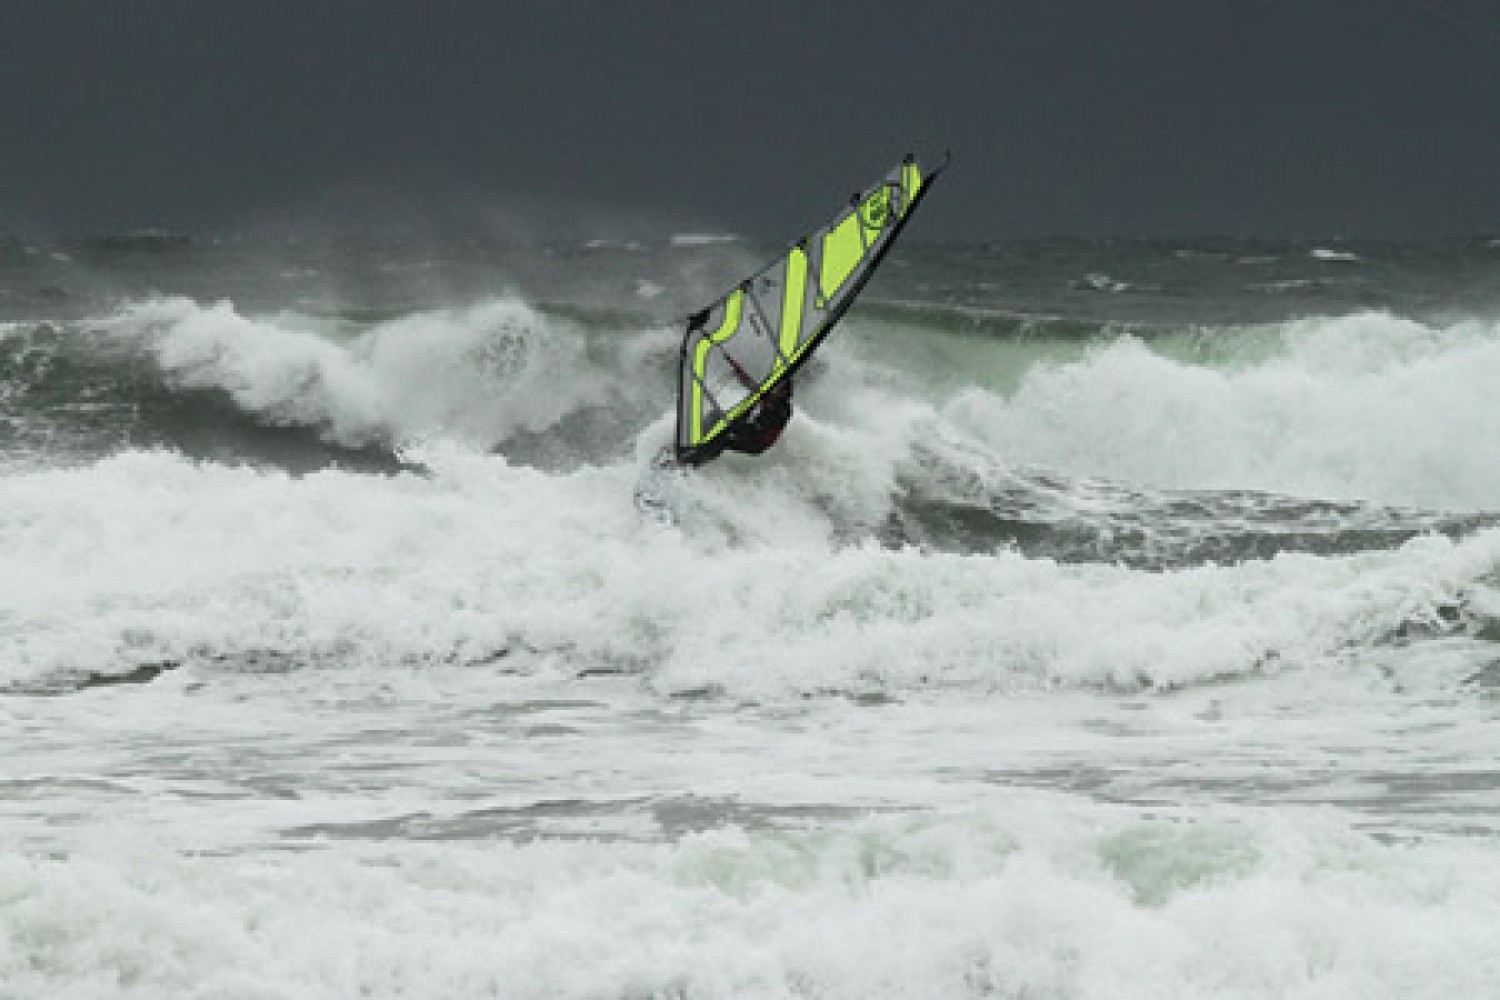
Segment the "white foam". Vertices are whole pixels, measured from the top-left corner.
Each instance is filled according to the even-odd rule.
[[[672,246],[685,247],[692,247],[716,244],[738,242],[742,237],[731,233],[680,233],[670,236],[670,242]]]
[[[671,433],[668,415],[639,437],[637,462],[550,476],[477,454],[460,443],[554,418],[594,392],[589,376],[542,377],[582,351],[580,337],[544,336],[531,309],[506,301],[386,323],[355,339],[302,318],[246,319],[229,307],[165,300],[127,310],[109,330],[188,383],[223,386],[249,410],[308,422],[351,437],[394,425],[410,437],[439,427],[447,437],[408,451],[433,473],[381,478],[329,471],[303,478],[192,462],[167,454],[126,454],[83,468],[12,473],[0,480],[1,668],[10,684],[128,670],[138,663],[274,650],[294,661],[369,664],[479,659],[500,648],[566,649],[574,665],[631,669],[660,691],[707,689],[769,701],[815,692],[995,691],[1042,685],[1172,687],[1320,662],[1453,604],[1500,560],[1494,532],[1462,542],[1423,538],[1391,551],[1336,558],[1291,555],[1243,565],[1149,574],[1107,565],[1061,565],[1008,553],[968,557],[847,544],[878,532],[913,447],[965,433],[988,439],[996,453],[1071,472],[1167,486],[1227,486],[1461,507],[1500,506],[1500,476],[1487,443],[1500,437],[1490,386],[1500,379],[1500,344],[1485,325],[1433,328],[1376,315],[1302,322],[1283,330],[1283,353],[1213,368],[1167,358],[1128,338],[1074,361],[1033,368],[1010,399],[970,389],[941,410],[910,396],[897,375],[847,357],[799,387],[799,411],[781,446],[758,460],[728,455],[703,474],[667,478],[677,530],[641,518],[630,502],[640,470]],[[473,370],[516,329],[520,345],[501,382]],[[633,371],[653,358],[662,335],[629,339],[611,363]]]
[[[1426,327],[1374,316],[1288,327],[1279,352],[1203,367],[1125,341],[1027,373],[1013,396],[911,389],[905,375],[830,348],[828,373],[798,381],[798,415],[775,452],[668,479],[675,528],[640,516],[630,501],[641,468],[672,431],[666,414],[639,436],[636,461],[555,474],[509,465],[474,448],[521,417],[449,415],[486,406],[495,381],[465,374],[499,329],[521,326],[526,355],[498,381],[523,395],[532,366],[579,358],[581,340],[514,302],[409,317],[356,338],[332,324],[166,300],[128,310],[109,332],[188,384],[220,386],[249,411],[342,433],[400,437],[425,474],[294,476],[136,451],[72,469],[14,470],[0,478],[0,685],[33,686],[170,659],[187,665],[144,686],[0,700],[13,774],[0,781],[0,993],[22,997],[646,997],[651,996],[1470,997],[1494,992],[1500,868],[1492,839],[1450,840],[1433,831],[1492,826],[1487,785],[1424,788],[1418,810],[1397,779],[1482,775],[1493,712],[1457,687],[1489,658],[1481,640],[1387,641],[1450,621],[1455,605],[1493,616],[1500,530],[1336,558],[1306,555],[1166,572],[851,544],[876,528],[917,445],[958,454],[984,436],[1002,456],[1030,446],[1043,464],[1144,482],[1334,488],[1343,495],[1433,495],[1449,503],[1487,496],[1490,452],[1470,438],[1440,446],[1429,434],[1458,414],[1486,430],[1479,399],[1496,375],[1487,326]],[[642,380],[676,331],[630,338],[606,364]],[[675,828],[666,820],[672,796],[711,802]],[[893,695],[900,705],[866,708],[823,693]],[[550,700],[543,725],[520,721],[530,697]],[[849,821],[836,816],[882,807],[904,812]],[[1397,834],[1387,843],[1354,831],[1359,822]],[[1335,443],[1358,460],[1325,470]]]
[[[1440,328],[1376,313],[1289,323],[1282,330],[1283,352],[1258,362],[1209,367],[1167,357],[1128,337],[1098,349],[1079,361],[1035,366],[1009,399],[978,390],[957,394],[946,411],[949,418],[1005,456],[1069,472],[1166,487],[1259,489],[1302,495],[1465,510],[1500,510],[1500,463],[1492,462],[1493,442],[1500,439],[1500,410],[1493,405],[1493,386],[1500,383],[1500,336],[1491,324],[1468,322]]]
[[[682,528],[665,529],[638,515],[630,500],[636,469],[622,466],[551,476],[449,447],[418,452],[433,473],[380,478],[330,471],[303,477],[192,463],[168,454],[127,454],[86,468],[14,474],[0,479],[0,605],[8,616],[0,651],[8,683],[129,670],[136,663],[273,650],[297,663],[330,662],[379,670],[395,663],[479,659],[511,646],[563,650],[574,667],[608,666],[637,672],[663,692],[710,688],[743,697],[775,700],[811,692],[989,691],[1050,685],[1173,686],[1320,662],[1352,643],[1370,643],[1406,622],[1430,619],[1500,561],[1500,531],[1458,543],[1428,537],[1392,551],[1337,558],[1287,555],[1265,562],[1148,574],[1108,565],[1065,566],[1012,554],[968,557],[837,544],[836,525],[861,512],[824,509],[857,481],[809,483],[772,463],[681,479],[675,498]]]
[[[1500,856],[1484,842],[1386,846],[1314,816],[1219,812],[1188,822],[1140,819],[1038,797],[1009,796],[964,812],[874,819],[814,830],[708,832],[666,845],[584,842],[399,845],[248,857],[180,856],[144,838],[115,836],[60,859],[0,857],[0,962],[10,995],[20,997],[493,997],[957,997],[962,996],[1344,998],[1488,997],[1494,990],[1493,942],[1500,936]]]
[[[214,388],[227,390],[238,406],[270,422],[318,428],[331,441],[349,445],[400,443],[440,434],[481,447],[492,446],[519,430],[542,431],[572,412],[608,400],[610,379],[586,358],[583,336],[563,321],[547,318],[519,301],[499,299],[469,307],[415,314],[379,324],[352,337],[327,324],[299,316],[255,317],[242,315],[228,302],[205,306],[176,297],[131,305],[103,326],[117,341],[146,350],[173,383],[188,388]]]
[[[1115,279],[1108,275],[1100,272],[1093,272],[1088,274],[1082,279],[1074,283],[1075,287],[1114,294],[1120,293],[1128,290],[1132,287],[1129,283]]]

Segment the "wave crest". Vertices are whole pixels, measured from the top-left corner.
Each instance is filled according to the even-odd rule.
[[[1281,328],[1282,351],[1262,359],[1212,366],[1182,361],[1129,336],[1095,348],[1074,362],[1036,364],[1009,398],[976,388],[956,393],[944,412],[951,421],[1013,459],[1072,473],[1161,487],[1192,489],[1257,489],[1297,495],[1460,510],[1500,510],[1500,465],[1492,461],[1493,442],[1500,438],[1500,410],[1493,405],[1493,386],[1500,383],[1500,335],[1493,326],[1474,322],[1439,329],[1377,313],[1336,319],[1299,321]]]
[[[175,297],[131,305],[103,325],[110,336],[146,351],[171,385],[181,389],[211,389],[225,391],[242,410],[272,424],[314,428],[327,440],[350,447],[377,445],[393,447],[434,435],[489,449],[517,433],[539,433],[581,410],[606,404],[612,383],[588,358],[584,337],[565,323],[516,300],[492,300],[467,307],[408,315],[353,332],[335,322],[294,315],[248,318],[226,301],[206,306]]]

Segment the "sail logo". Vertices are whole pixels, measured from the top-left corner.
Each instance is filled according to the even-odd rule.
[[[889,192],[883,189],[864,202],[862,209],[863,222],[867,227],[877,230],[882,228],[890,218],[890,205]]]

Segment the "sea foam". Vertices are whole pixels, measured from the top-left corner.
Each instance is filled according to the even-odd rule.
[[[422,456],[432,471],[375,478],[332,470],[306,476],[196,463],[165,453],[131,453],[82,468],[23,473],[0,478],[0,545],[8,562],[0,592],[10,622],[0,641],[7,683],[26,685],[60,677],[127,672],[144,661],[230,662],[264,648],[305,667],[327,662],[381,669],[404,662],[490,661],[500,651],[558,650],[578,669],[624,669],[663,691],[706,690],[771,701],[817,692],[994,691],[1041,686],[1172,687],[1308,664],[1415,624],[1439,623],[1500,563],[1500,532],[1483,532],[1461,542],[1428,536],[1392,550],[1337,557],[1287,554],[1268,560],[1156,573],[1098,564],[1062,565],[1009,552],[966,556],[841,542],[816,530],[816,498],[778,489],[776,477],[739,491],[721,479],[684,480],[677,498],[687,526],[665,527],[637,512],[630,499],[634,469],[627,464],[554,475],[463,451],[437,449]],[[718,512],[733,504],[803,521],[802,529],[757,538],[693,528],[693,509],[699,502]]]
[[[1500,337],[1492,325],[1474,322],[1439,328],[1377,313],[1290,323],[1281,328],[1282,352],[1260,361],[1209,366],[1172,358],[1129,336],[1100,346],[1078,361],[1038,364],[1009,397],[981,390],[960,391],[945,407],[950,419],[1003,455],[1061,471],[1164,487],[1260,489],[1289,494],[1456,510],[1500,510],[1500,465],[1488,459],[1500,434],[1500,412],[1493,404],[1493,386],[1500,381]]]
[[[515,997],[985,997],[989,996],[1357,998],[1490,997],[1499,970],[1492,945],[1500,929],[1500,858],[1483,842],[1432,843],[1422,851],[1382,844],[1311,814],[1219,810],[1188,822],[1142,819],[1041,796],[1011,795],[989,806],[910,817],[877,817],[830,829],[753,832],[727,829],[686,836],[674,844],[544,841],[522,844],[388,844],[362,852],[320,850],[252,858],[179,855],[128,837],[86,848],[67,860],[6,856],[0,863],[0,969],[11,994],[22,997]]]
[[[410,314],[349,334],[328,321],[298,315],[246,316],[225,301],[208,306],[175,297],[132,304],[101,325],[115,340],[148,353],[170,384],[183,389],[217,389],[228,393],[241,408],[268,423],[316,428],[328,440],[349,446],[396,445],[437,434],[481,447],[492,446],[518,431],[541,432],[577,410],[607,402],[608,381],[586,357],[584,339],[556,317],[545,317],[518,300],[495,299],[465,308]]]

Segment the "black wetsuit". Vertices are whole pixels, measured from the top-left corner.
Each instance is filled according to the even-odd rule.
[[[749,454],[761,454],[776,442],[792,415],[792,387],[790,381],[786,381],[784,391],[774,391],[763,397],[745,420],[732,427],[704,447],[697,456],[695,464],[700,464],[718,456],[726,449]]]

